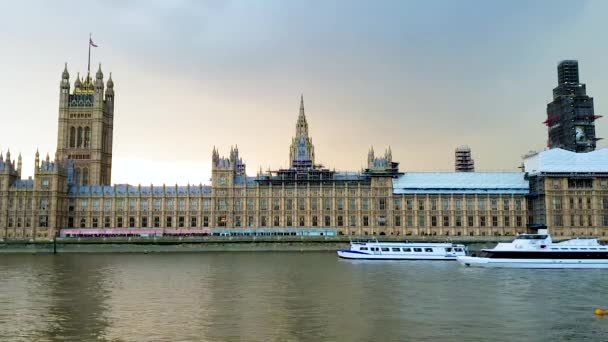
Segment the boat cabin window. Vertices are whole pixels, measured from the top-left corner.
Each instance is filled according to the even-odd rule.
[[[457,252],[462,252],[463,251],[462,248],[455,248],[454,251]]]
[[[561,248],[561,250],[570,250],[567,248]],[[558,249],[556,248],[551,248],[556,250]]]
[[[422,252],[422,249],[420,248],[414,248],[414,252]]]
[[[411,252],[411,248],[402,248],[403,252]]]
[[[425,252],[433,252],[433,249],[431,248],[425,248]]]
[[[392,250],[394,252],[400,252],[400,248],[397,248],[393,247]]]
[[[588,248],[591,250],[596,250],[596,248]]]
[[[587,250],[587,248],[579,248],[582,250]]]
[[[366,247],[361,247],[360,250],[368,250],[368,248]]]
[[[559,250],[559,248],[551,248],[551,250]],[[567,248],[563,248],[561,249],[565,249]]]
[[[524,234],[526,235],[521,235],[517,236],[517,239],[522,239],[539,240],[543,240],[547,238],[547,235],[542,235],[528,234]]]
[[[389,251],[389,248],[385,247],[381,248],[382,251]]]
[[[445,251],[448,252],[452,252],[452,248],[445,248]]]
[[[571,248],[571,250],[578,250],[578,248]]]

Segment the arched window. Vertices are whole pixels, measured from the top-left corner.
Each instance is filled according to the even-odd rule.
[[[70,127],[69,140],[69,146],[70,148],[74,148],[75,146],[76,132],[75,127]]]
[[[81,170],[80,168],[76,168],[74,174],[74,183],[77,185],[81,185]]]
[[[88,168],[84,167],[82,171],[82,185],[88,185],[89,183],[89,172]]]
[[[82,127],[78,127],[77,143],[77,147],[80,148],[82,147],[83,139],[83,132]]]
[[[91,131],[90,127],[87,126],[84,131],[84,147],[86,148],[90,148],[91,146]]]

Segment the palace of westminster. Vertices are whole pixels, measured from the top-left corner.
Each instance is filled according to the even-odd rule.
[[[225,158],[213,147],[211,186],[111,185],[114,105],[115,94],[112,76],[106,82],[100,67],[95,76],[77,77],[72,86],[66,64],[60,81],[57,150],[52,161],[48,155],[42,161],[36,152],[34,177],[21,179],[22,161],[20,155],[15,161],[9,152],[0,157],[0,239],[51,239],[63,230],[142,229],[161,228],[166,231],[271,230],[329,230],[341,235],[462,236],[512,235],[545,226],[556,236],[605,236],[608,229],[608,149],[595,150],[596,141],[592,98],[585,94],[585,85],[578,82],[578,62],[564,60],[558,67],[558,87],[554,89],[554,100],[547,107],[547,124],[550,138],[547,150],[525,156],[519,172],[401,172],[398,162],[393,161],[390,147],[383,153],[376,153],[372,147],[368,152],[367,167],[357,172],[336,172],[315,163],[315,152],[310,135],[302,98],[293,138],[289,149],[290,165],[286,168],[247,176],[246,168],[237,148],[232,148]]]

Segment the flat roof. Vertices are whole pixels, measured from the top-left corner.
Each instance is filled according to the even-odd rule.
[[[527,194],[529,191],[528,181],[524,179],[524,172],[408,172],[393,180],[393,190],[395,194]]]
[[[544,173],[604,173],[608,172],[608,147],[590,152],[582,153],[578,153],[556,148],[537,153],[524,159],[524,169],[528,174],[533,175]]]

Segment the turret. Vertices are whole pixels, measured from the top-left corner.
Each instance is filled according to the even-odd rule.
[[[103,95],[104,84],[103,81],[103,73],[101,69],[101,62],[99,65],[98,71],[96,72],[95,81],[95,91],[100,94]],[[104,96],[100,96],[100,99],[104,98],[102,97]]]
[[[82,85],[82,83],[80,79],[79,73],[77,73],[77,75],[76,79],[74,83],[75,90],[80,90],[80,89]]]
[[[36,150],[35,159],[35,170],[38,170],[40,166],[40,158],[38,149]]]
[[[22,158],[21,153],[19,153],[17,161],[17,172],[19,176],[20,177],[21,177],[22,169]]]

